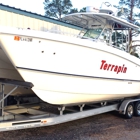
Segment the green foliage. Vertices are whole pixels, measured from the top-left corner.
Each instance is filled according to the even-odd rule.
[[[67,14],[70,10],[72,6],[72,4],[70,0],[44,0],[46,1],[42,4],[44,4],[45,16],[49,17],[53,17],[59,19],[61,19],[61,17],[63,14]]]
[[[78,11],[78,9],[76,8],[71,9],[69,13],[69,14],[81,12],[86,12],[86,7],[84,7]]]
[[[113,32],[112,37],[112,45],[116,46],[120,48],[120,47],[124,50],[126,50],[126,45],[124,45],[126,42],[126,36],[123,32],[118,30],[119,31]]]
[[[118,16],[122,16],[126,18],[124,19],[127,19],[127,21],[134,24],[138,26],[140,26],[140,24],[138,20],[136,19],[140,19],[140,14],[134,11],[136,8],[140,9],[140,0],[120,0],[119,3],[118,9],[119,8],[121,10],[118,14]],[[132,47],[133,49],[132,41],[132,37],[134,36],[138,36],[140,33],[139,31],[135,32],[134,30],[130,30],[129,34],[130,38],[129,51],[130,51]]]
[[[80,12],[86,12],[86,7],[82,7],[84,8],[80,9]]]
[[[135,21],[137,20],[134,18],[140,18],[140,14],[139,13],[135,13],[134,10],[134,8],[136,8],[140,9],[140,0],[120,0],[119,3],[119,7],[121,10],[121,12],[119,12],[119,16],[123,15],[130,21],[128,22],[134,23],[139,25],[139,23]]]
[[[78,9],[76,8],[74,8],[70,10],[69,14],[74,13],[78,13]]]
[[[118,43],[122,43],[122,37],[123,39],[123,43],[126,43],[126,35],[121,32],[117,32],[119,31],[115,32],[117,33],[113,32],[112,37],[112,41],[115,42],[115,36],[117,36],[116,42],[117,41]]]
[[[130,7],[135,7],[140,8],[140,1],[138,0],[120,0],[119,3],[120,5],[124,5],[129,7],[130,10],[132,8]]]
[[[139,57],[138,53],[134,53],[134,57],[135,55],[138,59]]]

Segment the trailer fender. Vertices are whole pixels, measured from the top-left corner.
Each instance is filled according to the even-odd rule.
[[[140,99],[127,99],[129,100],[124,100],[121,104],[118,111],[123,114],[127,113],[126,112],[126,109],[129,103],[134,103],[132,102],[140,101]]]

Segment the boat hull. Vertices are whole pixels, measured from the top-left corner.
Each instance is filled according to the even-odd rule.
[[[18,70],[24,78],[25,76],[28,81],[33,81],[35,86],[31,89],[36,93],[40,93],[38,94],[37,94],[39,98],[43,99],[42,100],[52,104],[56,104],[60,105],[65,104],[69,105],[70,104],[76,104],[94,102],[107,101],[109,100],[122,99],[126,97],[138,96],[139,95],[140,87],[140,83],[135,81],[128,81],[108,78],[94,77],[87,76],[71,75],[64,74],[58,73],[45,72],[32,70],[28,69],[24,69],[18,68]]]
[[[0,46],[0,78],[12,79],[22,81],[24,81],[20,74],[19,73],[15,68],[8,58]],[[33,95],[34,93],[31,89],[27,89],[22,87],[18,87],[11,95],[16,96],[22,96]],[[4,93],[6,94],[10,92],[14,87],[15,86],[11,85],[5,84]],[[1,90],[1,86],[0,88]]]
[[[100,42],[95,42],[87,40],[75,38],[67,37],[50,33],[37,32],[33,31],[24,32],[18,31],[12,31],[8,33],[1,33],[0,37],[1,43],[2,48],[9,59],[22,78],[26,81],[32,82],[34,86],[32,89],[36,95],[44,101],[53,104],[60,105],[81,104],[79,103],[97,102],[110,100],[126,98],[126,97],[139,96],[140,92],[140,78],[139,74],[140,68],[140,63],[138,59],[122,51],[108,46],[104,43]],[[15,37],[19,37],[19,40],[16,40]]]

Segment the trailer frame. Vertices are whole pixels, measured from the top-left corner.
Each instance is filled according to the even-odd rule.
[[[29,82],[26,82],[8,79],[0,78],[1,89],[0,96],[1,97],[0,102],[1,106],[0,107],[0,131],[6,131],[23,129],[39,127],[46,126],[54,125],[67,122],[76,120],[104,113],[112,111],[118,111],[122,113],[122,114],[126,114],[128,105],[133,102],[139,102],[140,100],[139,98],[135,99],[127,99],[120,102],[121,101],[110,101],[107,105],[106,101],[104,104],[103,102],[94,104],[80,104],[76,106],[79,108],[77,108],[70,106],[54,106],[43,102],[37,103],[19,104],[19,102],[15,105],[8,106],[4,106],[4,100],[10,95],[19,87],[32,88],[33,84]],[[57,113],[53,113],[45,110],[45,111],[40,109],[42,105],[50,106],[53,108],[55,108]],[[9,85],[13,86],[13,88],[9,93],[5,95],[4,93],[4,89],[5,85]]]

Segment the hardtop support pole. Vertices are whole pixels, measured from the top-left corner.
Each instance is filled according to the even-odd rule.
[[[0,97],[1,101],[0,106],[0,116],[3,116],[4,114],[4,99],[3,101],[4,97],[4,86],[6,85],[2,84],[1,83],[1,88]]]
[[[123,47],[123,31],[122,29],[121,33],[122,45],[122,49]]]
[[[109,35],[109,45],[112,46],[112,30],[110,30]]]
[[[128,32],[128,45],[129,43],[128,48],[128,52],[130,52],[131,42],[130,41],[130,37],[131,29],[129,29]]]

